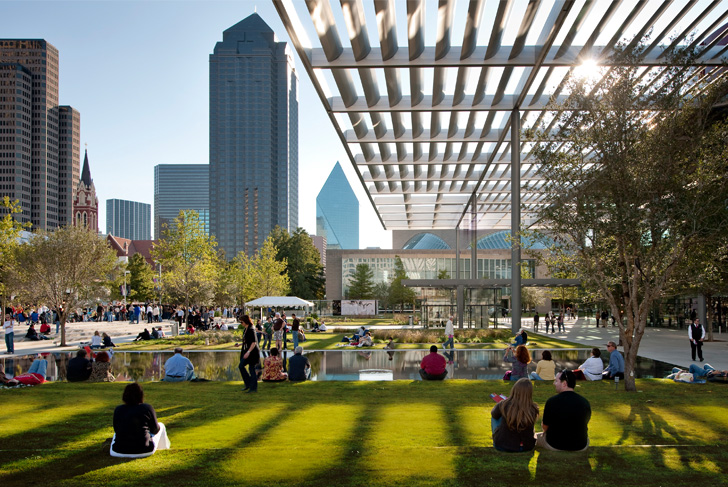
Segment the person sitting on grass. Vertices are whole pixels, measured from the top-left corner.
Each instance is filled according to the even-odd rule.
[[[79,382],[88,380],[90,376],[92,368],[92,362],[86,358],[87,352],[83,349],[77,351],[76,356],[70,360],[67,365],[66,376],[67,381],[72,382]]]
[[[302,355],[303,350],[301,346],[299,346],[294,349],[294,356],[289,359],[288,370],[288,377],[289,381],[304,381],[310,378],[311,365],[307,357]]]
[[[594,381],[602,379],[603,363],[600,357],[602,352],[597,348],[593,348],[590,357],[577,369],[573,371],[574,374],[577,380],[585,380]]]
[[[7,386],[16,386],[20,384],[27,385],[38,385],[44,383],[46,380],[46,375],[48,363],[46,359],[40,354],[31,357],[32,362],[29,369],[26,373],[16,376],[12,379],[8,380]]]
[[[395,345],[393,339],[394,338],[390,336],[388,337],[387,338],[388,342],[384,347],[384,349],[389,350],[393,350],[395,349]]]
[[[537,367],[535,372],[531,372],[530,377],[533,380],[548,380],[552,381],[555,377],[555,364],[552,359],[552,355],[550,351],[544,350],[542,353],[542,360],[537,363]]]
[[[557,394],[548,399],[544,407],[542,422],[542,433],[536,433],[536,446],[545,450],[558,451],[582,451],[587,449],[589,445],[588,432],[588,426],[591,416],[591,409],[589,401],[575,392],[576,379],[574,373],[568,370],[562,370],[554,380],[554,384]]]
[[[92,365],[92,371],[88,382],[114,382],[115,378],[111,371],[110,354],[105,351],[101,351],[96,356],[95,360]]]
[[[613,341],[609,341],[607,345],[607,349],[610,353],[609,364],[602,374],[604,380],[612,380],[616,377],[624,380],[624,359],[621,353],[617,349],[617,344]]]
[[[283,362],[280,356],[277,348],[274,347],[270,349],[270,356],[265,358],[264,363],[264,368],[262,376],[262,382],[278,382],[287,380],[288,374],[283,371]]]
[[[373,346],[373,341],[371,335],[371,334],[368,330],[359,340],[358,348],[359,347],[369,347]]]
[[[146,327],[142,333],[141,331],[133,341],[135,341],[134,342],[142,340],[151,340],[152,338],[150,333]]]
[[[112,341],[109,335],[105,332],[103,332],[102,337],[102,343],[104,348],[109,348],[117,346],[112,342]]]
[[[124,404],[117,407],[114,411],[113,419],[114,435],[111,442],[110,455],[114,457],[135,458],[149,457],[159,449],[170,449],[170,444],[164,424],[157,421],[156,412],[151,405],[144,403],[144,394],[140,385],[135,382],[125,386],[122,398]]]
[[[526,331],[524,329],[520,329],[518,333],[516,334],[513,345],[512,346],[516,347],[520,345],[526,345],[528,342],[528,335]]]
[[[94,335],[93,334],[91,343],[90,348],[94,349],[98,349],[102,347],[102,339],[100,334],[98,330],[95,330]]]
[[[535,447],[534,426],[539,413],[538,405],[532,401],[533,385],[527,378],[521,378],[512,387],[510,397],[496,404],[491,411],[491,424],[494,447],[499,451],[516,452],[531,451]]]
[[[503,361],[513,364],[510,376],[510,381],[516,381],[522,378],[528,378],[528,365],[531,361],[530,353],[525,345],[518,345],[515,350],[515,354],[512,346],[509,346],[506,350],[504,356]]]
[[[319,332],[326,332],[327,330],[327,328],[324,321],[322,320],[319,326]]]
[[[174,355],[167,360],[164,365],[165,371],[165,376],[162,380],[166,382],[174,382],[189,381],[195,378],[194,371],[194,366],[188,358],[182,355],[183,349],[177,346],[174,350]]]
[[[420,365],[419,374],[423,380],[443,380],[447,375],[446,367],[447,363],[446,359],[442,355],[438,354],[438,348],[435,344],[430,347],[430,353],[423,358]]]
[[[37,333],[33,324],[31,324],[28,329],[25,338],[26,338],[32,341],[46,340],[50,339],[47,336],[40,334]]]

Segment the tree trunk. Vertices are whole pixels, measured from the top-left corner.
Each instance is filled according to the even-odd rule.
[[[61,335],[61,341],[59,345],[59,346],[64,347],[66,346],[66,332],[65,328],[66,320],[66,313],[68,312],[63,312],[65,313],[59,314],[60,325]]]

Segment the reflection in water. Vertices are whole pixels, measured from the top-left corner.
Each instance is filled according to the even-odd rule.
[[[412,350],[394,351],[381,349],[361,351],[319,351],[306,354],[311,364],[311,379],[316,381],[337,380],[420,380],[418,372],[420,362],[429,350]],[[502,361],[503,351],[499,350],[463,351],[450,351],[442,353],[447,360],[448,379],[500,380],[511,365]],[[116,352],[112,359],[112,370],[119,381],[147,381],[160,380],[164,375],[164,363],[174,352]],[[198,377],[218,381],[241,381],[238,369],[240,352],[192,352],[183,353],[193,362]],[[590,349],[552,351],[557,370],[576,368],[590,356]],[[673,365],[638,357],[635,374],[638,378],[664,377],[670,373]],[[56,353],[45,354],[48,361],[48,377],[52,380],[64,380],[67,361],[76,353]],[[31,361],[26,357],[1,358],[8,375],[18,375],[28,370]],[[534,370],[541,355],[539,351],[534,350],[534,363],[529,365],[529,372]],[[282,354],[285,361],[292,353],[285,350]],[[603,359],[606,367],[608,359],[606,355]]]

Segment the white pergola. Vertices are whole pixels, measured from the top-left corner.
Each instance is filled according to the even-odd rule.
[[[728,33],[728,0],[541,0],[474,0],[458,2],[443,0],[305,0],[272,0],[383,226],[388,229],[471,229],[510,229],[513,235],[534,222],[532,210],[543,204],[542,185],[530,142],[521,140],[520,133],[550,119],[545,109],[549,100],[565,96],[566,75],[591,63],[608,70],[611,56],[620,43],[631,48],[643,42],[646,46],[638,66],[644,75],[665,72],[666,58],[678,45],[698,48],[697,60],[687,67],[696,82],[707,77],[710,68],[721,66],[728,49],[724,38]],[[514,328],[520,320],[520,274],[512,272]],[[513,246],[512,263],[520,262],[520,248]]]

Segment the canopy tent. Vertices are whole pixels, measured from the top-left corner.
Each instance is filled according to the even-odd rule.
[[[247,306],[264,307],[286,307],[309,306],[314,306],[314,303],[292,296],[265,296],[246,303]]]

